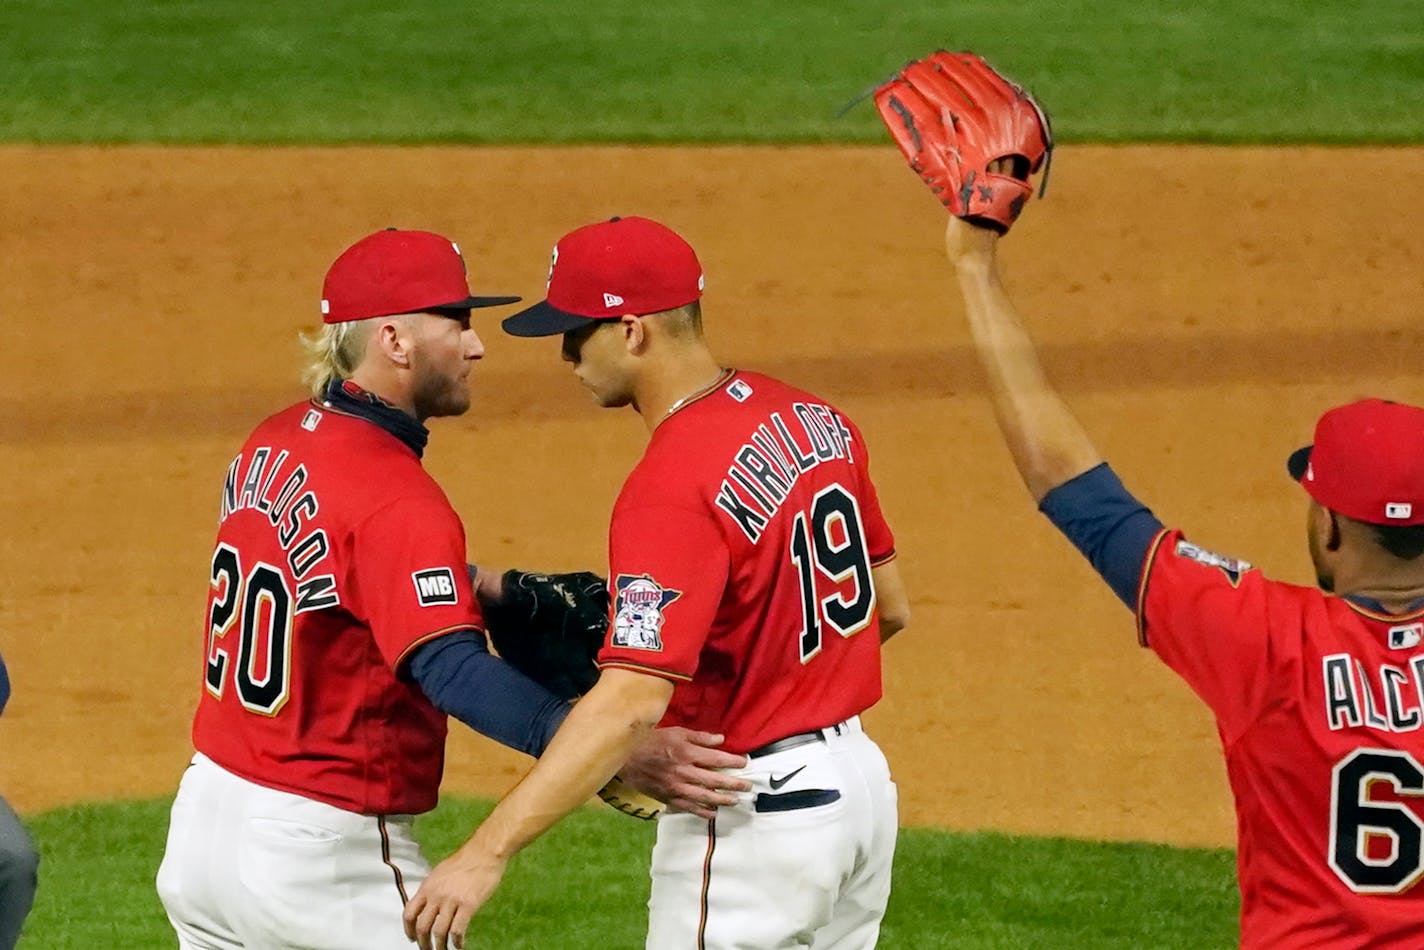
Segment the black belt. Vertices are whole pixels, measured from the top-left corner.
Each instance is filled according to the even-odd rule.
[[[746,753],[749,759],[753,759],[785,751],[816,742],[826,742],[825,733],[830,731],[837,735],[841,735],[846,728],[845,723],[838,723],[826,729],[819,729],[788,736],[752,750]]]

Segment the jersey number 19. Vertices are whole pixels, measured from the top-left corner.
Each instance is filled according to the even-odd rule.
[[[853,636],[868,624],[876,603],[871,567],[856,499],[836,482],[817,493],[809,510],[797,512],[793,524],[789,556],[798,571],[804,622],[799,642],[801,663],[806,663],[821,651],[824,626],[828,625],[843,637]],[[822,589],[829,586],[831,590],[823,595]]]

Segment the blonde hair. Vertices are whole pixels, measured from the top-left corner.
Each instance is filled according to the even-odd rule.
[[[321,399],[331,381],[349,379],[364,357],[373,326],[383,318],[371,318],[364,320],[327,324],[313,332],[300,334],[300,341],[307,355],[307,364],[301,376],[315,398]]]

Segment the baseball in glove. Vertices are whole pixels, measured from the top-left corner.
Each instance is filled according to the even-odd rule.
[[[941,51],[909,63],[899,73],[875,89],[872,95],[881,117],[910,166],[932,190],[952,215],[1003,234],[1014,223],[1033,190],[1028,176],[1043,169],[1039,194],[1043,195],[1053,144],[1049,118],[1030,93],[1005,77],[974,53]],[[991,164],[1007,159],[1009,173],[991,170]]]
[[[571,699],[587,692],[599,678],[594,658],[602,645],[609,620],[610,598],[605,580],[592,572],[544,574],[509,570],[503,576],[503,598],[498,604],[488,605],[483,610],[487,631],[497,653],[506,661],[562,698]]]

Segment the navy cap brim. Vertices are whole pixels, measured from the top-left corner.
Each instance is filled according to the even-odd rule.
[[[1287,459],[1287,469],[1290,475],[1295,481],[1300,482],[1304,477],[1309,465],[1313,445],[1309,445],[1295,451]]]
[[[599,318],[587,317],[569,313],[556,309],[546,300],[504,319],[501,323],[503,330],[508,334],[519,337],[538,337],[558,335],[595,323],[601,322]]]

